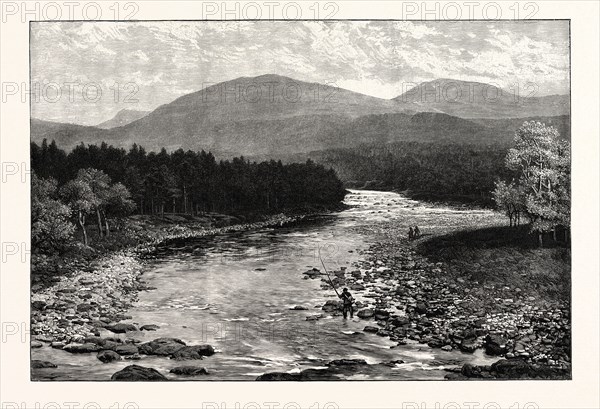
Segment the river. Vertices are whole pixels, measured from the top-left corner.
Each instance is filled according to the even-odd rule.
[[[178,377],[168,374],[171,368],[185,364],[197,364],[207,368],[209,374],[185,378],[196,380],[252,380],[265,372],[298,372],[304,369],[323,367],[328,361],[345,358],[364,359],[370,364],[388,363],[384,365],[366,366],[344,377],[351,380],[409,380],[442,379],[447,372],[443,368],[465,363],[485,364],[493,362],[479,351],[474,354],[466,354],[456,351],[447,352],[416,343],[398,346],[387,338],[364,332],[365,325],[376,325],[368,320],[325,316],[317,321],[306,318],[323,313],[321,306],[328,300],[337,300],[334,290],[321,288],[321,280],[306,279],[303,272],[314,267],[320,268],[319,251],[331,271],[346,266],[348,270],[375,238],[373,232],[381,222],[396,220],[402,232],[404,226],[417,220],[422,225],[461,211],[425,205],[391,192],[365,191],[351,191],[346,198],[349,209],[337,213],[316,217],[294,226],[225,234],[213,237],[191,240],[186,243],[159,249],[157,258],[147,263],[143,278],[157,290],[142,292],[139,300],[129,313],[133,318],[128,321],[139,325],[155,324],[161,327],[156,331],[135,332],[127,335],[145,342],[160,337],[173,337],[182,339],[189,345],[209,343],[218,353],[199,362],[176,362],[163,357],[144,356],[138,361],[126,361],[104,364],[92,354],[73,354],[50,348],[32,350],[32,359],[48,360],[57,364],[59,368],[39,370],[35,374],[34,379],[79,380],[108,380],[113,373],[133,363],[154,368],[173,379]],[[307,307],[307,310],[293,310],[295,306]],[[389,363],[400,360],[405,363]]]

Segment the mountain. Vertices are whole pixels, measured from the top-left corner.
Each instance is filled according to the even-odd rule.
[[[123,126],[142,118],[150,113],[152,111],[145,111],[126,109],[122,109],[112,118],[95,126],[98,128],[105,129],[110,129]]]
[[[73,124],[54,122],[31,118],[30,125],[30,138],[32,142],[40,142],[46,138],[48,141],[55,140],[58,146],[64,149],[73,147],[80,142],[85,140],[86,143],[101,142],[104,135],[103,130],[96,127]]]
[[[402,109],[418,111],[440,112],[463,118],[520,118],[542,116],[550,117],[551,116],[570,115],[570,97],[566,95],[554,95],[538,97],[525,97],[509,90],[504,90],[489,84],[448,79],[440,79],[432,81],[425,82],[407,91],[394,99]],[[522,89],[520,93],[526,93]]]
[[[102,141],[126,148],[137,142],[148,150],[200,149],[209,150],[221,158],[241,155],[268,158],[279,158],[285,155],[349,146],[372,142],[416,141],[474,143],[510,142],[515,129],[527,118],[538,115],[526,115],[533,109],[517,112],[505,97],[501,105],[507,109],[491,109],[474,97],[470,103],[439,104],[435,108],[417,99],[411,101],[385,100],[327,85],[300,81],[276,75],[265,75],[251,78],[244,77],[214,85],[181,97],[128,124],[108,129],[32,120],[32,141],[55,139],[60,148],[69,149],[81,142],[98,143]],[[529,101],[525,106],[545,106],[550,113],[544,113],[544,117],[554,117],[561,106],[559,97],[553,104],[550,97],[542,103]],[[464,83],[466,87],[480,89],[484,84],[474,86]]]

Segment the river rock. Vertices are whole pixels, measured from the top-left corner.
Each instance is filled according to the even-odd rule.
[[[322,310],[328,312],[332,312],[336,311],[340,309],[340,302],[333,300],[329,300],[327,301],[326,302],[324,306],[323,304]]]
[[[139,351],[138,347],[132,344],[125,344],[123,345],[118,345],[113,348],[111,348],[112,350],[120,355],[126,355],[124,356],[134,355],[139,353]]]
[[[30,348],[34,349],[41,348],[43,345],[43,343],[39,341],[35,341],[35,340],[30,342]]]
[[[189,366],[179,366],[181,367],[176,367],[170,370],[170,374],[171,373],[178,375],[194,376],[199,375],[208,375],[208,371],[203,367]]]
[[[479,346],[479,342],[474,338],[466,338],[468,339],[463,339],[460,344],[460,350],[464,352],[472,353],[476,351]]]
[[[153,324],[148,324],[140,327],[140,331],[155,331],[161,328],[157,325]]]
[[[340,366],[348,366],[363,365],[367,365],[367,362],[363,359],[337,359],[339,360],[334,360],[327,363],[327,366],[331,367]]]
[[[357,315],[359,318],[366,319],[370,318],[374,316],[374,311],[371,309],[367,308],[359,311],[358,311]]]
[[[119,323],[112,325],[110,325],[106,326],[105,328],[110,331],[114,333],[122,333],[133,332],[138,331],[138,328],[134,325],[132,324]]]
[[[92,343],[85,343],[81,344],[75,343],[70,343],[72,344],[65,345],[62,349],[68,352],[73,353],[82,353],[97,352],[102,349],[100,346]]]
[[[139,352],[143,354],[150,355],[160,355],[167,356],[172,354],[178,350],[186,346],[186,345],[182,340],[174,338],[159,338],[154,340],[140,345],[139,348]]]
[[[485,350],[488,355],[496,356],[506,354],[507,350],[506,346],[507,340],[498,335],[488,334],[485,339]]]
[[[31,363],[31,368],[34,369],[51,368],[55,368],[58,366],[57,365],[53,363],[48,361],[36,360],[32,360]]]
[[[371,333],[375,333],[379,332],[380,329],[378,327],[370,326],[365,326],[363,330],[365,332]]]
[[[138,365],[130,365],[112,375],[111,380],[116,381],[167,381],[168,379],[158,371],[152,368],[143,367]]]
[[[210,356],[214,354],[214,350],[212,346],[208,345],[198,345],[194,346],[186,346],[177,350],[171,355],[171,359],[180,360],[186,360],[203,359],[204,356]]]
[[[308,308],[303,306],[295,306],[289,309],[292,310],[301,311],[304,310],[308,310]]]
[[[101,362],[106,363],[121,360],[121,356],[117,353],[111,350],[103,350],[99,352],[98,351],[97,357]]]
[[[301,375],[298,373],[295,374],[279,372],[274,372],[270,373],[266,373],[256,378],[256,381],[297,381],[301,380]]]

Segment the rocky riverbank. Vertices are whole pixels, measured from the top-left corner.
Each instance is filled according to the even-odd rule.
[[[565,298],[547,296],[542,291],[534,291],[525,285],[521,288],[510,284],[515,281],[504,277],[501,285],[465,268],[457,268],[452,263],[434,262],[416,251],[414,243],[399,237],[392,223],[388,225],[382,241],[375,244],[362,254],[363,258],[349,269],[345,268],[330,273],[336,287],[348,287],[356,299],[356,315],[365,322],[364,331],[387,337],[403,346],[409,340],[447,351],[456,349],[470,353],[482,347],[488,355],[506,359],[491,367],[456,367],[448,377],[452,379],[483,378],[570,378],[570,304]],[[322,278],[324,289],[330,290],[329,282],[317,269],[305,272],[308,278]],[[325,311],[339,314],[340,304],[329,300],[323,307]],[[513,272],[521,277],[528,274],[527,270]],[[480,269],[481,265],[470,268]]]
[[[136,246],[112,252],[101,256],[91,250],[84,256],[68,258],[57,264],[43,259],[36,261],[36,271],[32,272],[31,319],[32,348],[39,347],[45,343],[49,343],[56,348],[62,348],[68,351],[78,349],[77,345],[89,343],[87,340],[100,336],[101,331],[107,330],[117,334],[134,330],[121,322],[128,319],[127,310],[138,300],[138,292],[152,290],[143,279],[143,259],[152,253],[160,244],[175,240],[183,240],[194,237],[208,236],[235,231],[258,229],[273,226],[281,226],[303,220],[304,215],[287,216],[280,214],[259,222],[238,224],[221,227],[208,227],[204,225],[188,224],[175,224],[165,228],[144,230],[144,240],[139,238]],[[52,274],[44,274],[46,266],[52,270]],[[153,327],[141,327],[142,331]]]

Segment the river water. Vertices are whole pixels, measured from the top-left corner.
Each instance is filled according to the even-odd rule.
[[[148,263],[143,277],[155,290],[141,293],[139,300],[129,314],[134,318],[128,321],[139,325],[155,324],[161,327],[156,331],[131,333],[127,335],[145,341],[161,337],[178,337],[190,345],[209,343],[218,353],[199,362],[176,362],[163,357],[144,357],[138,361],[125,361],[103,364],[92,354],[72,354],[46,347],[32,351],[32,359],[48,360],[57,364],[59,368],[38,370],[34,374],[34,379],[79,380],[108,380],[113,373],[133,363],[154,368],[173,379],[178,378],[167,373],[175,366],[195,364],[208,368],[209,374],[185,379],[210,380],[252,380],[266,372],[297,372],[304,369],[323,367],[328,361],[345,358],[361,358],[372,364],[401,360],[405,363],[369,366],[343,377],[352,380],[401,380],[444,379],[444,368],[467,362],[480,364],[493,362],[481,353],[465,354],[457,351],[447,352],[419,344],[398,345],[386,338],[363,332],[363,328],[374,323],[356,318],[347,320],[326,315],[318,320],[306,320],[311,316],[323,313],[321,306],[328,300],[337,300],[334,290],[321,288],[321,280],[305,279],[303,272],[314,267],[320,268],[319,252],[330,270],[348,267],[360,258],[359,250],[365,250],[376,237],[368,232],[384,221],[396,220],[402,233],[407,224],[431,224],[442,215],[447,218],[460,211],[430,207],[391,192],[365,191],[350,191],[345,200],[352,208],[333,214],[315,217],[298,225],[227,234],[194,240],[159,250],[157,259]],[[306,307],[308,310],[292,310],[296,306]]]

